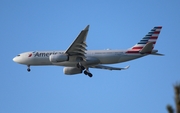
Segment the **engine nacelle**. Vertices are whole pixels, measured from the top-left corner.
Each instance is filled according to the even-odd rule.
[[[57,62],[69,61],[67,60],[69,59],[68,55],[64,54],[57,54],[55,55],[50,55],[49,58],[50,62],[56,63]]]
[[[63,74],[70,75],[82,73],[82,70],[80,68],[72,67],[64,67],[63,72],[65,73]]]

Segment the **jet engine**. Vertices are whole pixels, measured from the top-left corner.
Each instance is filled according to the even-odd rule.
[[[82,70],[80,68],[72,67],[64,67],[63,72],[65,73],[63,74],[70,75],[82,73]]]
[[[49,58],[50,62],[55,62],[53,63],[59,62],[68,61],[69,57],[68,55],[64,54],[57,54],[55,55],[50,55]]]

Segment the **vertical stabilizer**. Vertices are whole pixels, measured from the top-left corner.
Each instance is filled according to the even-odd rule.
[[[145,46],[147,48],[148,45],[148,51],[150,46],[151,47],[152,47],[150,50],[154,50],[153,49],[155,45],[159,35],[162,28],[162,26],[158,26],[154,27],[150,32],[147,33],[149,34],[144,35],[146,36],[142,38],[139,42],[129,49],[128,50],[126,53],[139,53]]]

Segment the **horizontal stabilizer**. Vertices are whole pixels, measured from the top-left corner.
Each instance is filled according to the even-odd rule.
[[[92,68],[104,69],[111,70],[125,70],[129,68],[131,66],[127,66],[123,68],[119,68],[107,66],[101,65],[96,65],[91,67]]]
[[[164,56],[164,54],[156,53],[151,53],[151,55],[153,55]]]
[[[153,42],[150,42],[146,44],[139,52],[143,54],[144,53],[148,53],[152,51],[153,47]]]

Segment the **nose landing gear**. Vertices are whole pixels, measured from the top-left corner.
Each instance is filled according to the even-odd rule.
[[[28,67],[27,70],[29,73],[31,71],[30,66],[31,65],[26,66]]]

